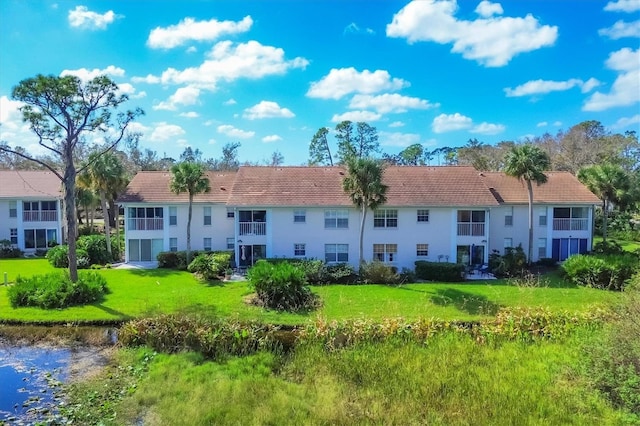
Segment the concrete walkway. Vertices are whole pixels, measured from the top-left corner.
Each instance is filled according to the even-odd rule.
[[[134,262],[114,264],[112,268],[119,269],[154,269],[158,267],[158,261],[150,261],[148,262]]]

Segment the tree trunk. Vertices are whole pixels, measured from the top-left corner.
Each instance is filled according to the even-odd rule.
[[[65,214],[67,225],[67,238],[68,250],[69,272],[70,280],[75,283],[78,279],[76,243],[77,231],[75,212],[76,208],[75,195],[75,189],[76,171],[73,162],[72,150],[68,149],[65,153],[66,157],[65,160],[64,191]]]
[[[190,262],[191,250],[191,232],[192,210],[192,206],[193,196],[191,192],[189,194],[188,216],[187,229],[187,249],[186,251],[187,267]]]
[[[608,211],[607,206],[607,198],[603,199],[603,242],[607,243],[606,242],[607,238],[607,215]]]
[[[113,259],[112,252],[110,236],[110,229],[109,212],[107,207],[106,194],[104,190],[100,190],[99,192],[101,204],[102,209],[104,218],[104,226],[107,251],[112,260]]]
[[[527,180],[528,198],[529,217],[528,240],[528,251],[527,262],[529,266],[532,262],[533,242],[533,195],[532,184],[530,180]]]
[[[360,274],[362,266],[364,264],[363,245],[363,238],[365,223],[366,219],[367,209],[366,205],[363,205],[362,210],[360,229],[359,242],[359,262],[358,271]]]

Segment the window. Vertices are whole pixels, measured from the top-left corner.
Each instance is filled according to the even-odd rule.
[[[348,262],[348,244],[325,244],[325,262]]]
[[[150,207],[146,208],[142,207],[130,207],[128,211],[128,230],[163,230],[163,213],[164,209],[161,207]]]
[[[12,228],[11,230],[10,228],[10,241],[12,245],[17,245],[18,243],[18,231],[16,228]]]
[[[57,206],[56,205],[56,201],[42,201],[41,204],[41,210],[46,211],[55,211]]]
[[[169,241],[169,250],[172,252],[177,252],[177,238],[170,238]]]
[[[233,208],[227,208],[227,218],[234,218],[235,216],[235,214]]]
[[[420,257],[424,257],[428,256],[428,244],[416,244],[416,256]]]
[[[293,216],[294,222],[295,223],[305,223],[306,221],[306,210],[294,210]]]
[[[207,237],[203,238],[203,243],[204,251],[211,251],[212,249],[212,239]]]
[[[540,213],[539,220],[539,226],[544,227],[542,226],[547,226],[547,216],[546,212],[541,214]]]
[[[373,248],[374,260],[385,262],[394,262],[397,256],[397,244],[373,244]]]
[[[348,218],[349,214],[348,210],[325,210],[325,228],[330,229],[335,229],[337,228],[344,229],[348,228]]]
[[[547,239],[545,238],[539,238],[538,241],[538,259],[547,257]]]
[[[417,210],[417,222],[429,222],[429,210],[422,209],[418,209],[420,210]]]
[[[55,229],[25,229],[24,232],[25,249],[44,249],[48,248],[48,243],[57,242]],[[16,244],[17,242],[17,229],[16,231]]]
[[[15,201],[10,201],[9,204],[9,217],[12,218],[16,218],[17,216],[17,202]]]
[[[513,207],[509,207],[506,212],[505,214],[504,221],[504,225],[507,226],[513,226]]]
[[[204,220],[203,224],[206,226],[211,225],[211,207],[203,207],[204,219]]]
[[[397,214],[397,210],[381,209],[383,210],[376,210],[374,213],[374,228],[396,228],[398,223]]]
[[[235,242],[233,237],[229,237],[231,238],[227,238],[226,241],[227,250],[234,250],[235,248]]]
[[[457,213],[458,224],[457,225],[457,236],[485,236],[485,216],[486,212],[483,210],[459,210]]]
[[[169,207],[169,225],[172,226],[176,226],[177,224],[177,207],[173,206],[174,207]]]
[[[306,244],[302,243],[298,243],[294,244],[294,256],[306,256]]]
[[[513,239],[511,238],[504,238],[503,249],[504,247],[504,251],[505,255],[508,248],[513,248]]]

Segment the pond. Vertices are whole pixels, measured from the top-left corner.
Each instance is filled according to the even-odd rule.
[[[99,371],[109,361],[109,347],[99,347],[43,343],[29,344],[11,342],[0,337],[0,424],[24,425],[50,421],[54,419],[60,421],[59,408],[64,402],[64,383],[89,376]]]

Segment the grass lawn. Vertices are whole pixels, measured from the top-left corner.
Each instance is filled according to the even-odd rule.
[[[633,252],[636,250],[640,249],[640,242],[636,241],[632,241],[620,240],[613,238],[609,238],[608,240],[617,242],[625,251]],[[602,237],[594,237],[594,244],[596,244],[602,241]]]
[[[503,280],[454,284],[439,283],[411,284],[395,287],[377,285],[355,286],[335,285],[312,288],[322,297],[323,307],[316,312],[295,314],[275,312],[244,304],[243,298],[251,292],[246,282],[210,284],[200,282],[187,272],[159,269],[154,270],[111,269],[99,271],[106,277],[111,292],[101,303],[58,310],[45,310],[37,308],[12,308],[9,303],[5,286],[0,285],[0,321],[50,322],[70,322],[119,320],[151,314],[184,311],[204,311],[223,316],[234,315],[242,319],[251,319],[280,324],[301,324],[320,315],[329,320],[337,320],[365,317],[375,319],[386,317],[402,317],[415,320],[420,317],[467,320],[492,316],[500,307],[543,307],[555,310],[584,311],[596,305],[604,305],[619,300],[620,294],[600,290],[574,287],[563,284],[557,277],[551,277],[549,285],[541,288],[519,287],[508,285]],[[0,275],[7,271],[9,282],[13,282],[18,274],[27,275],[46,273],[54,270],[45,259],[0,259]]]

